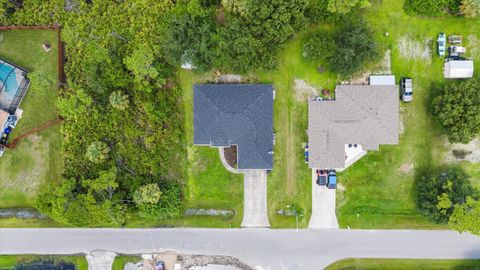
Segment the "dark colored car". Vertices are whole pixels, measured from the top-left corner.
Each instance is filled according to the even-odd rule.
[[[165,268],[166,270],[165,265],[163,261],[158,261],[155,265],[155,270],[165,270]]]
[[[325,186],[327,182],[328,172],[325,170],[321,170],[317,169],[316,171],[317,177],[317,184],[321,186]]]

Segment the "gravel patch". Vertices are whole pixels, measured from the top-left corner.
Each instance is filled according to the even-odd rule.
[[[429,38],[425,39],[423,42],[419,42],[414,39],[409,35],[405,35],[398,40],[398,49],[401,57],[410,60],[420,60],[428,62],[426,63],[431,63],[431,50],[430,45],[433,39]]]

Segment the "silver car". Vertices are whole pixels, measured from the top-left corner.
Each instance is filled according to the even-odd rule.
[[[413,99],[413,83],[411,78],[402,78],[400,82],[400,86],[401,94],[402,101],[407,102],[411,102]]]

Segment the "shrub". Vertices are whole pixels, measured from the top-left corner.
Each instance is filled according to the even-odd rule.
[[[328,63],[331,70],[345,77],[350,76],[359,71],[369,61],[374,59],[378,56],[379,51],[372,33],[365,25],[364,23],[353,23],[345,26],[335,33],[334,41],[336,45],[334,53],[329,59]]]
[[[308,59],[315,60],[326,60],[330,58],[333,54],[335,47],[332,36],[329,33],[321,32],[313,35],[307,38],[303,46],[303,56]]]
[[[480,130],[480,79],[476,78],[456,83],[446,85],[440,88],[437,95],[432,102],[432,110],[434,115],[440,123],[450,142],[455,143],[467,143],[477,136]]]
[[[415,184],[416,198],[416,205],[418,210],[424,215],[430,219],[438,223],[446,223],[453,212],[455,205],[462,204],[466,202],[467,197],[471,196],[476,197],[478,192],[471,185],[469,176],[459,168],[453,167],[455,168],[440,169],[429,171],[419,171]]]
[[[447,11],[449,13],[454,13],[458,12],[458,7],[459,5],[458,0],[407,0],[404,5],[405,12],[410,15],[438,16],[443,14]]]

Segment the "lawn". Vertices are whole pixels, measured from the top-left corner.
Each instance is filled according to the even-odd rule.
[[[47,256],[25,255],[0,255],[0,269],[10,270],[15,268],[18,264],[22,264],[32,262],[45,262],[66,263],[73,264],[77,270],[87,270],[88,266],[87,262],[84,256]],[[59,266],[57,269],[61,270],[62,269],[66,269]],[[34,269],[39,269],[38,267]]]
[[[62,171],[61,143],[60,126],[56,125],[19,142],[16,149],[8,149],[0,159],[0,208],[11,207],[30,207],[41,185],[48,181],[56,181],[60,179]],[[0,57],[7,60],[32,72],[38,72],[52,78],[58,78],[58,61],[57,34],[55,30],[9,30],[0,32]],[[58,114],[55,104],[58,93],[56,87],[37,92],[28,91],[20,107],[24,112],[23,117],[12,134],[13,138],[22,134],[46,122],[57,118]],[[46,53],[41,46],[43,41],[48,41],[52,46],[51,52]]]
[[[416,259],[345,259],[336,262],[326,267],[325,270],[360,270],[364,269],[375,270],[418,270],[425,269],[433,270],[438,269],[447,270],[462,269],[469,270],[480,269],[480,260],[438,260]]]
[[[118,255],[120,256],[116,256],[112,266],[112,270],[123,270],[126,263],[130,262],[135,263],[139,262],[141,259],[142,258],[138,256],[134,256]]]
[[[459,34],[465,37],[480,32],[480,22],[459,17],[437,18],[424,18],[410,17],[404,13],[402,1],[386,0],[378,4],[373,4],[365,16],[376,33],[376,39],[383,48],[391,50],[392,70],[397,79],[404,76],[412,77],[414,81],[414,102],[401,105],[401,114],[404,130],[398,146],[381,146],[379,152],[372,152],[344,172],[339,175],[340,186],[337,193],[337,215],[341,227],[372,229],[373,228],[407,228],[411,229],[446,228],[445,226],[433,224],[416,212],[413,195],[414,171],[401,170],[410,165],[415,169],[440,165],[444,164],[445,146],[445,139],[429,112],[428,105],[432,96],[431,85],[444,82],[442,70],[444,61],[436,54],[435,43],[436,36],[442,31],[448,34]],[[474,182],[478,182],[480,165],[465,163],[459,164],[472,174]],[[480,62],[480,56],[474,49],[478,44],[472,44],[469,57],[474,57],[477,66]],[[467,41],[476,40],[469,37]],[[420,52],[427,51],[426,55]]]

